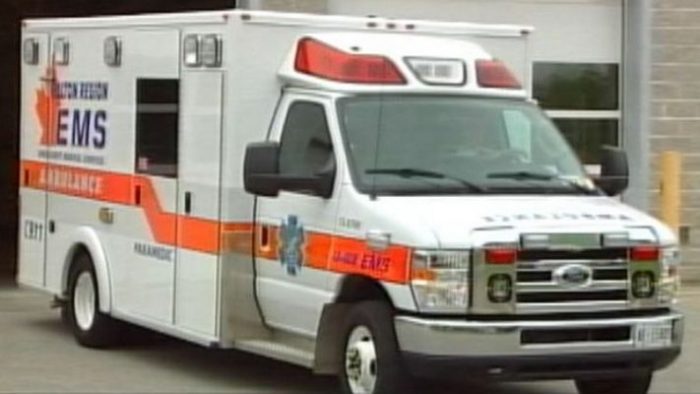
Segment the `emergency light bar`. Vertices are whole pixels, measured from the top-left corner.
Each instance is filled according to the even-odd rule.
[[[466,84],[466,74],[464,62],[460,60],[456,59],[420,58],[405,58],[406,62],[419,80],[426,84],[433,85],[452,85],[457,86]]]
[[[394,63],[385,57],[377,55],[359,55],[347,53],[308,37],[300,40],[298,44],[295,60],[295,71],[317,77],[339,82],[366,84],[378,84],[401,85],[406,84],[406,80]]]
[[[503,62],[496,60],[476,60],[477,80],[479,86],[487,88],[512,89],[521,89],[522,87],[520,83]]]

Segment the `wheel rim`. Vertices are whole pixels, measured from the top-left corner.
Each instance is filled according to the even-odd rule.
[[[353,394],[373,394],[377,378],[377,372],[376,350],[374,341],[370,330],[364,326],[359,326],[354,328],[350,335],[346,346],[345,367],[346,380],[350,389]]]
[[[80,273],[76,281],[73,297],[73,307],[75,320],[79,328],[84,331],[88,331],[92,327],[95,316],[95,302],[96,304],[95,291],[92,276],[89,272],[85,271],[85,272]]]

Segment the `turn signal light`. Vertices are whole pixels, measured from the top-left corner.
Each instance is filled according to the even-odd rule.
[[[634,274],[632,278],[632,293],[635,298],[643,299],[650,298],[655,294],[656,286],[656,282],[654,273],[650,271],[642,271]]]
[[[500,248],[498,249],[487,249],[485,252],[486,262],[489,264],[511,264],[515,263],[517,256],[517,249]]]
[[[521,89],[522,87],[520,83],[503,62],[496,60],[476,60],[477,79],[479,86],[487,88],[514,89]]]
[[[634,246],[630,251],[630,260],[638,262],[643,262],[658,261],[660,257],[660,251],[659,247],[655,246]]]
[[[406,84],[406,80],[394,64],[388,58],[377,55],[357,55],[341,51],[309,37],[299,40],[295,61],[295,70],[302,73],[338,82],[365,84],[378,84],[401,85]]]
[[[488,293],[489,301],[493,303],[502,303],[509,302],[512,297],[512,281],[509,275],[503,274],[497,274],[491,276],[488,281]]]

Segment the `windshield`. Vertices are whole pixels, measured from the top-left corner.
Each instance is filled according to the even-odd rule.
[[[554,193],[571,194],[594,193],[594,189],[573,152],[559,132],[535,105],[520,100],[448,96],[369,95],[343,98],[338,101],[339,118],[354,181],[360,191],[372,194],[439,194],[512,193]]]

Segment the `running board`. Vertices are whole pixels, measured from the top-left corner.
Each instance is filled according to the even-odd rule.
[[[233,347],[240,350],[267,357],[281,361],[290,363],[309,368],[313,368],[313,363],[314,357],[313,353],[291,346],[270,341],[260,340],[245,340],[234,342]]]

